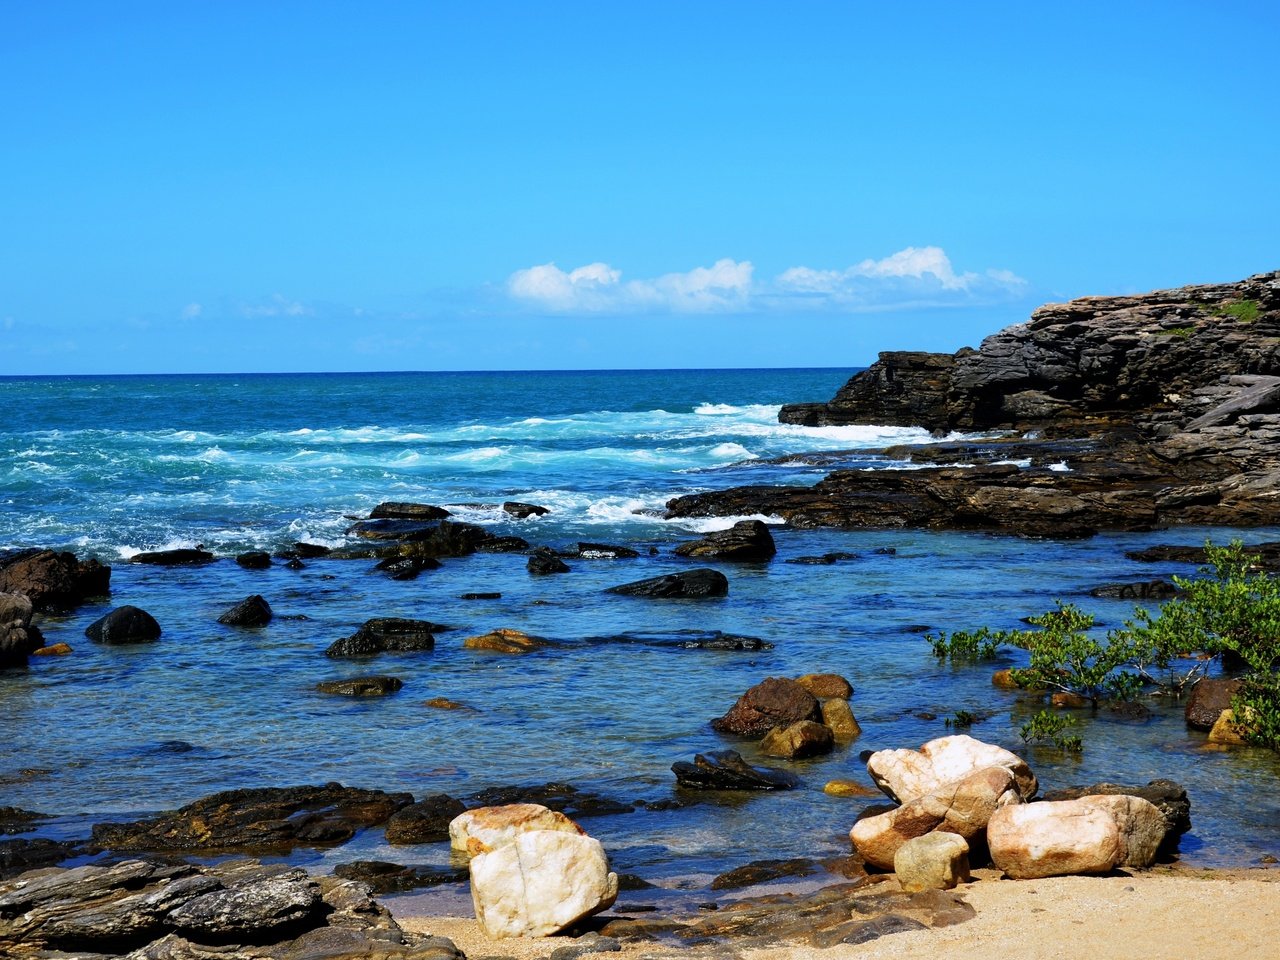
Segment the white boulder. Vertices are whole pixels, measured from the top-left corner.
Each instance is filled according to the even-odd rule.
[[[987,842],[994,865],[1012,879],[1033,879],[1063,875],[1105,873],[1113,869],[1123,861],[1125,852],[1116,820],[1106,808],[1076,800],[1011,805],[1000,808],[992,815],[987,828]]]
[[[562,813],[537,804],[521,803],[498,806],[482,807],[467,811],[454,818],[448,826],[452,850],[471,856],[490,851],[513,842],[520,834],[531,831],[555,831],[580,835],[584,833],[581,827]]]
[[[867,761],[868,770],[876,784],[890,797],[904,804],[935,791],[941,786],[961,779],[978,770],[993,766],[1006,767],[1014,777],[1019,794],[1025,799],[1033,798],[1038,788],[1036,777],[1024,760],[1012,752],[965,735],[956,735],[939,738],[926,743],[918,750],[901,749],[877,751]]]

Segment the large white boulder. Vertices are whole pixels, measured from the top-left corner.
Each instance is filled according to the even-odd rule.
[[[1113,818],[1119,831],[1122,850],[1119,866],[1146,869],[1155,863],[1157,853],[1169,830],[1169,824],[1161,810],[1146,799],[1131,795],[1117,794],[1113,795],[1088,795],[1079,798],[1079,802],[1105,811]]]
[[[1018,791],[1025,800],[1033,797],[1038,789],[1036,777],[1024,760],[1012,752],[966,735],[954,735],[940,738],[927,742],[918,750],[901,749],[877,751],[867,761],[868,770],[876,784],[890,797],[904,804],[935,791],[941,786],[961,779],[978,770],[993,766],[1001,766],[1009,769],[1017,784]]]
[[[585,835],[552,830],[536,830],[518,834],[509,843],[473,857],[469,865],[475,916],[485,934],[494,939],[520,936],[543,937],[552,935],[614,904],[618,891],[617,875],[609,872],[604,849],[598,841]]]
[[[450,847],[457,852],[472,856],[492,850],[512,842],[520,834],[531,831],[557,831],[572,834],[584,834],[582,828],[564,814],[538,804],[521,803],[498,806],[482,807],[467,811],[454,818],[449,825]]]
[[[1076,800],[1013,805],[1002,807],[993,814],[987,828],[988,847],[995,866],[1014,879],[1034,879],[1061,875],[1106,873],[1122,862],[1125,852],[1116,820],[1106,808]]]

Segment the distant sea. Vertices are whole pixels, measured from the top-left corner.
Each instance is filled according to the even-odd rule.
[[[839,855],[862,802],[824,795],[827,779],[863,776],[860,750],[910,746],[954,731],[945,722],[961,709],[981,718],[970,733],[1027,754],[1045,786],[1178,778],[1192,791],[1194,828],[1183,854],[1194,863],[1243,863],[1280,850],[1276,757],[1255,751],[1209,752],[1175,707],[1158,705],[1146,723],[1105,716],[1083,721],[1086,750],[1079,759],[1022,744],[1017,730],[1035,706],[990,684],[990,672],[1017,659],[965,670],[938,666],[921,636],[925,630],[1012,625],[1063,597],[1116,625],[1130,607],[1087,596],[1093,585],[1191,570],[1126,561],[1124,550],[1155,542],[1197,543],[1232,531],[1185,530],[1058,543],[940,531],[774,531],[780,554],[771,565],[720,565],[732,583],[726,600],[652,603],[603,593],[607,586],[688,567],[670,548],[731,519],[668,521],[661,510],[672,495],[742,484],[815,483],[823,469],[773,459],[807,451],[841,451],[841,467],[871,469],[892,465],[868,450],[930,440],[925,430],[882,427],[803,428],[776,422],[782,402],[829,399],[851,369],[0,378],[0,549],[40,545],[95,556],[113,566],[111,605],[134,604],[155,614],[165,633],[155,645],[98,647],[82,631],[110,605],[91,605],[42,624],[49,641],[68,641],[76,652],[0,674],[0,802],[58,815],[46,835],[84,836],[92,822],[173,807],[220,789],[338,780],[358,786],[462,795],[490,786],[560,780],[625,801],[672,799],[671,762],[731,746],[752,762],[789,766],[802,777],[800,791],[740,798],[704,798],[673,810],[643,810],[587,821],[619,868],[653,878],[694,877],[764,857]],[[561,549],[582,541],[629,544],[645,555],[636,560],[570,560],[570,574],[533,578],[518,554],[454,559],[410,582],[389,581],[367,561],[311,559],[303,570],[244,571],[228,559],[242,550],[284,550],[299,540],[339,547],[351,522],[385,499],[442,504],[462,520]],[[790,765],[760,757],[754,744],[721,739],[706,724],[761,678],[834,670],[851,679],[862,738],[832,757]],[[325,659],[324,648],[374,616],[419,617],[457,628],[438,635],[435,652],[356,662]],[[376,829],[335,850],[297,852],[292,859],[319,869],[353,858],[443,863],[447,850],[389,848]],[[516,658],[461,650],[462,637],[506,626],[563,641],[562,647]],[[389,698],[357,701],[315,693],[317,680],[372,673],[396,674],[406,686]],[[126,562],[140,551],[200,544],[224,559],[202,568],[153,568]],[[218,626],[220,611],[252,592],[266,596],[278,618],[261,631]],[[774,649],[751,653],[683,649],[680,639],[716,630],[762,638]],[[547,516],[517,521],[500,508],[509,499],[548,507]],[[827,567],[787,563],[787,559],[838,551],[855,556]],[[422,703],[439,695],[474,706],[475,711],[435,711]],[[466,592],[501,592],[499,600],[463,601]]]

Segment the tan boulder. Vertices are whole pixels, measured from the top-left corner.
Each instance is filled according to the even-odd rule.
[[[767,756],[789,759],[801,759],[830,753],[834,745],[833,731],[825,725],[811,721],[801,721],[785,727],[776,727],[769,731],[761,741],[761,751]]]
[[[943,832],[932,832],[905,842],[894,855],[894,870],[904,891],[909,892],[952,889],[959,883],[969,881],[969,843],[959,835]]]
[[[470,863],[471,888],[476,918],[485,935],[493,939],[522,936],[543,937],[552,935],[614,904],[618,891],[618,877],[609,871],[604,849],[598,841],[583,834],[536,830],[517,835],[512,842],[474,857]]]
[[[1226,745],[1242,745],[1247,742],[1242,734],[1233,709],[1228,708],[1222,711],[1213,725],[1208,735],[1208,742]]]
[[[823,722],[831,730],[837,743],[847,743],[858,737],[861,733],[861,728],[854,715],[847,700],[834,698],[822,701],[821,706]]]
[[[458,815],[449,824],[450,845],[453,850],[471,856],[475,856],[511,843],[521,834],[532,831],[551,831],[582,835],[585,831],[564,814],[537,804],[519,803],[506,805],[476,808]]]
[[[543,638],[532,636],[517,630],[506,628],[499,628],[486,634],[468,637],[462,643],[464,649],[481,650],[511,654],[525,653],[551,646],[551,643]]]
[[[806,674],[796,679],[797,683],[820,700],[833,699],[848,700],[852,698],[854,690],[851,683],[845,678],[837,674],[825,673],[827,674]]]
[[[1119,832],[1122,850],[1119,866],[1146,869],[1155,863],[1157,853],[1169,830],[1169,824],[1161,810],[1146,799],[1131,795],[1116,794],[1112,795],[1091,795],[1080,797],[1079,802],[1106,811],[1115,822]]]
[[[1033,879],[1061,875],[1105,873],[1115,868],[1123,859],[1125,852],[1116,821],[1108,810],[1076,800],[1006,806],[996,811],[988,824],[987,841],[992,859],[997,868],[1013,879]]]
[[[1018,791],[1025,800],[1034,796],[1038,788],[1036,777],[1024,760],[1009,751],[965,735],[953,735],[926,742],[919,750],[896,749],[875,752],[867,761],[868,770],[876,784],[888,795],[902,803],[907,803],[974,772],[992,766],[1001,766],[1009,770],[1017,783]]]
[[[875,790],[855,781],[846,779],[833,779],[824,785],[824,793],[838,797],[857,797],[880,796]]]
[[[859,820],[852,828],[850,836],[856,850],[869,863],[882,869],[892,869],[897,851],[908,841],[935,831],[957,834],[967,840],[979,835],[999,808],[1023,803],[1014,775],[1004,766],[991,766],[975,772],[888,812]]]

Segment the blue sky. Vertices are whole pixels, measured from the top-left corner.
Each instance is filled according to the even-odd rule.
[[[52,373],[862,365],[884,348],[953,350],[1021,318],[1042,301],[1234,279],[1280,266],[1280,89],[1270,43],[1280,32],[1280,4],[1266,3],[544,3],[0,3],[0,374]]]

